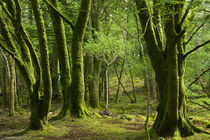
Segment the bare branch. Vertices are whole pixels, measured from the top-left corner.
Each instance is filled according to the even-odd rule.
[[[126,29],[121,25],[112,17],[110,17],[115,23],[116,24],[123,30],[127,32],[131,37],[136,38],[137,38],[137,37],[133,35]]]
[[[205,20],[195,31],[190,37],[186,43],[184,44],[185,46],[191,41],[195,34],[199,31],[201,27],[203,27],[209,17],[208,15]]]
[[[118,57],[118,55],[116,55],[113,59],[112,61],[107,64],[108,66],[112,64]]]
[[[210,70],[210,68],[207,69],[200,74],[196,79],[195,77],[195,80],[189,84],[187,88],[189,89],[200,77]]]
[[[210,108],[207,107],[203,105],[193,101],[190,101],[190,102],[200,106],[203,108],[204,108],[208,110],[210,110]]]
[[[207,40],[207,41],[197,46],[193,49],[185,54],[184,57],[185,58],[190,54],[203,46],[204,46],[209,43],[210,43],[210,40]]]
[[[45,3],[51,8],[61,17],[62,17],[65,22],[71,26],[72,30],[74,30],[74,26],[72,22],[62,13],[55,7],[47,0],[44,0]]]

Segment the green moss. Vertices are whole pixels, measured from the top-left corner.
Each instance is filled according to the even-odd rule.
[[[210,128],[210,123],[207,123],[206,126],[206,128]]]
[[[43,130],[34,131],[32,130],[26,131],[25,136],[29,136],[31,137],[35,136],[44,137],[60,137],[64,136],[69,133],[69,129],[66,127],[65,126],[61,127],[45,126],[44,126]]]

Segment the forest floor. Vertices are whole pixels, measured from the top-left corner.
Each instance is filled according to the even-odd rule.
[[[29,108],[19,108],[17,112],[15,117],[9,117],[7,113],[5,113],[9,111],[0,107],[0,139],[5,140],[46,140],[112,140],[142,140],[146,139],[144,128],[144,122],[146,118],[145,116],[147,107],[146,101],[146,97],[143,88],[138,88],[136,91],[137,99],[137,103],[129,103],[129,100],[126,95],[120,95],[119,99],[118,104],[114,104],[114,93],[110,98],[110,104],[109,108],[110,115],[99,116],[99,112],[104,110],[103,105],[100,109],[95,110],[88,108],[93,114],[89,117],[81,119],[73,118],[65,118],[60,120],[54,121],[49,121],[49,126],[45,127],[43,131],[35,131],[27,130],[29,123]],[[197,126],[210,132],[210,115],[209,111],[197,105],[189,103],[188,112],[192,122]],[[152,98],[151,101],[151,107],[149,123],[150,128],[155,118],[156,113],[155,108],[158,102]],[[49,119],[56,115],[60,111],[61,103],[57,101],[53,101],[51,110],[49,114]],[[196,134],[190,137],[184,138],[177,138],[177,140],[183,139],[186,140],[206,140],[210,139],[210,135],[202,134]],[[196,94],[189,94],[190,98],[195,102],[202,104],[203,101],[210,102],[210,99],[205,97],[200,97]]]

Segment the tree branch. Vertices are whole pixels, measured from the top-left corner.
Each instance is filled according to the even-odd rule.
[[[203,46],[209,43],[210,43],[210,40],[207,40],[207,41],[197,46],[193,49],[185,54],[184,57],[185,58],[190,54]]]
[[[115,23],[116,24],[123,30],[128,33],[131,37],[136,38],[138,38],[132,34],[126,29],[121,25],[112,17],[110,15],[110,17]]]
[[[3,0],[0,0],[0,4],[2,8],[9,18],[9,19],[14,20],[15,20],[12,16],[10,12],[8,10],[4,5],[2,1]]]
[[[20,61],[20,59],[18,59],[18,58],[15,54],[15,53],[10,50],[4,45],[0,42],[0,47],[10,55],[17,61]]]
[[[191,0],[191,1],[186,10],[179,24],[179,25],[181,28],[188,14],[192,4],[194,1],[195,0]]]
[[[195,31],[190,37],[186,43],[184,43],[185,46],[191,41],[195,34],[199,31],[201,27],[203,27],[209,17],[209,15],[208,15],[205,20]]]
[[[118,55],[116,55],[113,59],[112,61],[107,64],[108,66],[112,64],[118,57]]]
[[[210,110],[210,108],[207,107],[203,105],[193,101],[190,101],[190,102],[200,106],[208,110]]]
[[[74,31],[74,26],[72,22],[62,13],[55,7],[47,0],[44,0],[45,3],[51,8],[61,17],[62,17],[64,21],[68,24],[69,24],[73,31]]]
[[[210,68],[207,69],[200,74],[196,79],[195,77],[195,80],[189,84],[187,88],[189,89],[192,85],[193,84],[203,75],[210,70]]]

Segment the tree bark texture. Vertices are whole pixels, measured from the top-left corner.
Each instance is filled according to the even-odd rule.
[[[63,21],[61,17],[52,9],[50,9],[51,16],[53,23],[53,27],[55,35],[57,52],[58,54],[59,63],[61,78],[62,93],[63,97],[63,105],[61,111],[58,116],[58,117],[62,117],[70,113],[70,106],[71,102],[70,100],[71,92],[70,88],[71,84],[71,74],[70,69],[69,56],[66,41],[65,29]],[[51,0],[52,4],[57,8],[58,8],[58,0]]]
[[[47,116],[51,105],[52,89],[52,84],[50,70],[49,57],[49,53],[48,48],[46,31],[40,7],[39,0],[31,0],[32,7],[36,23],[37,27],[37,32],[39,36],[39,42],[41,58],[42,77],[44,86],[44,92],[43,99],[41,99],[40,112],[40,116],[44,121],[44,123],[47,123]]]
[[[84,91],[85,93],[84,84],[84,78],[83,59],[83,42],[84,34],[89,16],[91,4],[92,0],[82,0],[81,2],[79,15],[73,32],[72,49],[72,88],[72,93],[71,100],[72,104],[71,109],[71,114],[74,116],[80,117],[84,117],[88,114],[84,100]]]
[[[177,6],[176,4],[166,3],[167,15],[167,19],[164,24],[164,29],[165,37],[163,40],[159,41],[158,35],[154,31],[153,27],[155,23],[151,19],[149,11],[147,8],[147,4],[145,0],[136,1],[137,8],[139,11],[138,15],[144,35],[145,40],[152,66],[155,72],[155,77],[157,84],[159,92],[158,101],[159,99],[159,104],[157,108],[158,113],[152,129],[160,136],[167,137],[174,136],[175,132],[178,130],[182,136],[188,136],[193,134],[193,130],[187,122],[187,118],[185,112],[185,91],[184,82],[183,78],[185,65],[184,64],[184,48],[182,44],[181,28],[178,23],[182,12],[183,8],[181,4]],[[174,15],[171,13],[178,12]],[[160,46],[160,42],[164,42]],[[171,11],[175,9],[177,11]]]

